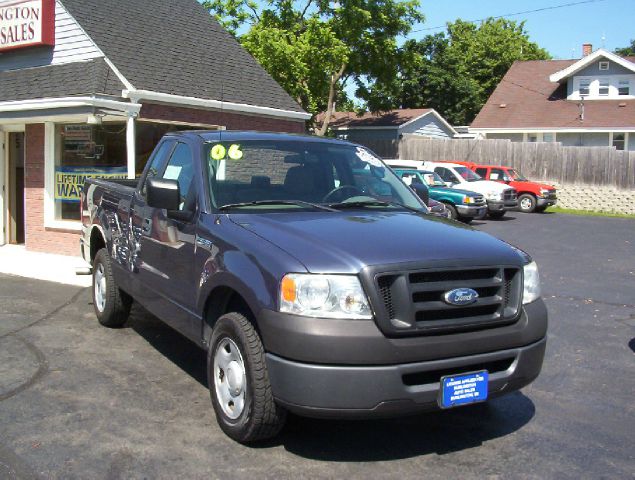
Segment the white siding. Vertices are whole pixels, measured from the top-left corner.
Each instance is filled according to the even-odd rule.
[[[58,0],[57,2],[55,16],[55,45],[52,49],[44,47],[40,48],[26,48],[8,52],[0,56],[0,71],[7,70],[13,70],[33,67],[77,62],[104,57],[97,46],[70,15]]]
[[[415,122],[413,134],[418,135],[436,138],[452,138],[452,134],[446,129],[436,117],[430,114]],[[404,127],[404,131],[408,129],[408,127]]]
[[[58,0],[56,3],[56,28],[55,32],[56,44],[54,48],[51,64],[69,63],[102,57],[103,55],[95,44],[74,19],[69,14]]]

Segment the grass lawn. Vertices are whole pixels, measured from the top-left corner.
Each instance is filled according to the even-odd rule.
[[[596,216],[609,217],[622,218],[635,219],[635,215],[624,214],[620,213],[614,213],[593,211],[583,210],[567,209],[561,208],[556,206],[547,208],[546,212],[550,212],[555,213],[576,215],[585,216]]]

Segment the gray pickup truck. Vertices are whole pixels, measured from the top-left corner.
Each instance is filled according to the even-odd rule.
[[[133,299],[207,352],[209,389],[215,413],[223,431],[238,442],[250,442],[276,435],[283,426],[287,411],[314,417],[360,417],[405,415],[427,410],[473,404],[521,388],[535,379],[541,370],[546,343],[547,313],[540,295],[537,266],[527,254],[495,238],[454,221],[431,216],[422,201],[371,151],[347,142],[313,137],[249,132],[198,132],[169,133],[157,146],[138,182],[87,180],[82,197],[82,254],[92,265],[94,310],[101,325],[118,328],[126,322]]]

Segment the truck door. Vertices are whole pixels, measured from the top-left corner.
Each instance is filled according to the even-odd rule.
[[[200,326],[194,314],[198,284],[198,278],[194,264],[196,219],[198,218],[198,184],[194,179],[201,178],[201,174],[196,174],[192,148],[187,143],[176,142],[167,162],[161,171],[153,171],[151,166],[148,175],[178,181],[181,198],[179,209],[181,216],[169,216],[167,210],[151,208],[146,205],[145,199],[135,206],[135,223],[139,224],[140,241],[139,256],[139,279],[147,294],[145,306],[183,334],[196,340],[200,334]]]

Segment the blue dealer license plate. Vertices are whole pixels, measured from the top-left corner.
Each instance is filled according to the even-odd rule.
[[[441,377],[441,389],[439,397],[439,406],[444,409],[483,401],[487,400],[488,390],[488,371],[479,371],[465,374]]]

